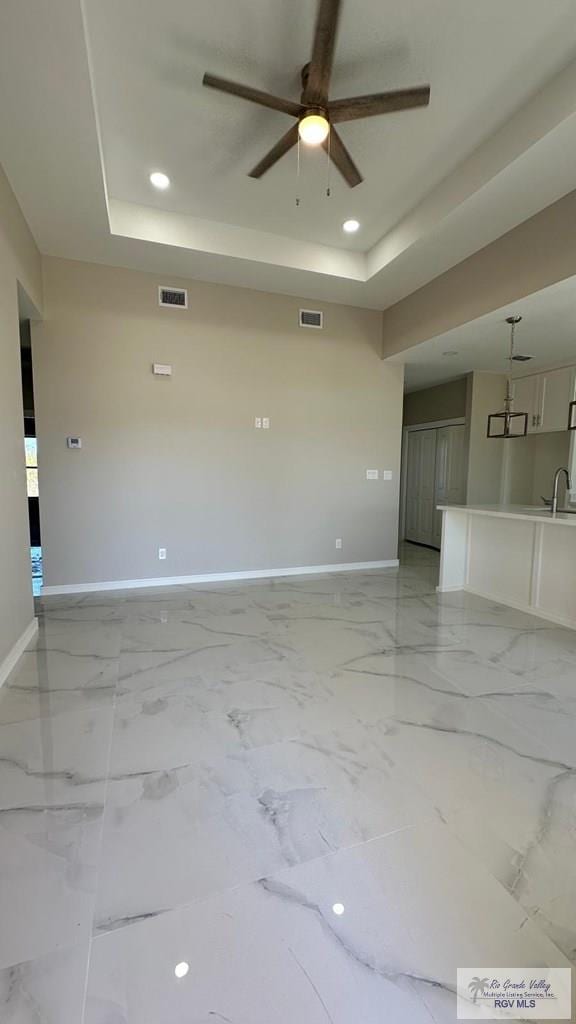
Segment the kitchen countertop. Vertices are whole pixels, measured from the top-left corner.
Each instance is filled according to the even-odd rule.
[[[441,505],[436,506],[441,511],[460,511],[473,514],[532,521],[537,520],[546,524],[570,526],[576,527],[576,514],[559,511],[554,517],[547,508],[538,506],[506,505]]]

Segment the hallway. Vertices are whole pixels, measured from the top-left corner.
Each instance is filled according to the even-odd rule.
[[[446,1024],[456,1019],[453,992],[457,965],[567,965],[576,959],[576,867],[572,850],[576,821],[576,633],[463,593],[436,596],[436,552],[406,545],[400,570],[353,573],[40,599],[40,638],[0,693],[1,907],[0,1018],[4,1024],[212,1024],[350,1024],[380,1024],[385,1017],[396,1024]]]

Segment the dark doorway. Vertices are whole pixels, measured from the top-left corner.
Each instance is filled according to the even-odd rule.
[[[37,439],[35,416],[32,355],[30,321],[26,319],[20,321],[20,342],[24,420],[25,452],[31,556],[31,568],[34,596],[41,594],[42,581],[42,555],[39,504]]]

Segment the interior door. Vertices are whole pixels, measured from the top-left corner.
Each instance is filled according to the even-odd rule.
[[[434,524],[436,440],[436,429],[408,431],[406,451],[406,520],[405,533],[406,539],[419,543],[432,545]]]
[[[419,542],[428,545],[433,545],[434,536],[435,488],[435,477],[437,429],[421,430],[420,474],[419,479]]]
[[[421,447],[419,431],[409,431],[407,435],[406,450],[406,479],[405,536],[408,540],[417,542],[419,529],[419,512],[418,508],[419,492],[420,453]]]
[[[448,431],[453,428],[438,428],[437,433],[434,512],[433,531],[433,544],[436,548],[441,546],[442,513],[437,510],[436,506],[447,502],[449,472],[450,442]]]

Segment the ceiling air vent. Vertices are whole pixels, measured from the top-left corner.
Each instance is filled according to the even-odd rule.
[[[187,292],[185,289],[159,286],[159,306],[184,309],[188,309]]]
[[[516,354],[511,357],[513,361],[521,362],[525,362],[530,361],[533,357],[530,355],[520,354]]]
[[[299,326],[303,327],[321,329],[323,328],[323,313],[319,311],[304,309],[299,309]]]

